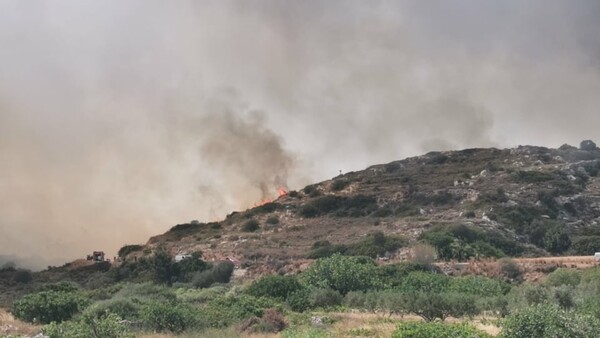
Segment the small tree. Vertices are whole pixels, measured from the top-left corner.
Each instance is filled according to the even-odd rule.
[[[247,232],[254,232],[258,230],[259,229],[259,225],[258,221],[251,219],[253,220],[248,220],[242,227],[242,231]]]
[[[177,267],[173,261],[172,257],[168,253],[162,249],[160,249],[155,252],[153,256],[149,261],[154,280],[157,283],[162,284],[166,284],[171,285],[173,278],[177,276]]]
[[[287,299],[291,294],[303,288],[295,276],[288,276],[270,275],[254,281],[247,290],[248,293],[256,297],[271,297],[283,300]]]
[[[44,291],[26,295],[19,300],[14,304],[13,313],[15,317],[24,321],[46,324],[53,322],[60,322],[71,319],[85,304],[82,298],[76,292],[50,291]]]
[[[590,338],[597,337],[600,330],[600,322],[595,318],[571,311],[562,310],[556,305],[541,304],[526,308],[509,316],[504,323],[501,338],[541,338],[550,337],[573,338]]]
[[[313,263],[303,275],[306,282],[311,285],[322,288],[330,288],[339,292],[344,295],[350,291],[367,290],[377,286],[378,283],[376,270],[376,266],[372,260],[362,257],[349,257],[335,254],[328,258],[320,259]]]

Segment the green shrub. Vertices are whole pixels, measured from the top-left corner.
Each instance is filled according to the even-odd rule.
[[[590,255],[596,252],[600,252],[600,236],[579,236],[574,238],[571,245],[571,249],[575,255]]]
[[[53,291],[42,291],[35,293],[29,294],[16,301],[13,308],[13,313],[15,317],[26,322],[47,324],[54,321],[61,322],[70,319],[87,305],[87,302],[81,298],[79,294],[75,292]]]
[[[347,187],[350,183],[351,182],[346,179],[337,179],[333,181],[331,185],[331,189],[334,191],[338,191],[342,190]]]
[[[311,305],[309,299],[310,292],[308,288],[303,288],[305,289],[300,289],[288,295],[286,302],[289,307],[294,311],[299,312],[303,312],[310,308]]]
[[[86,309],[86,314],[90,314],[96,317],[96,318],[100,318],[107,313],[115,314],[121,318],[125,320],[135,321],[139,319],[139,315],[141,306],[141,301],[138,299],[124,299],[120,298],[118,299],[112,299],[95,303],[90,308]]]
[[[39,291],[48,291],[67,292],[71,293],[72,292],[76,292],[80,291],[78,285],[73,282],[67,281],[61,281],[63,282],[53,283],[44,284],[40,287]]]
[[[554,254],[558,254],[564,252],[569,249],[571,244],[571,240],[569,235],[564,224],[557,224],[546,230],[543,239],[543,247],[550,252]]]
[[[477,297],[472,295],[455,293],[438,293],[412,292],[405,295],[405,299],[404,308],[406,312],[414,313],[427,321],[432,321],[436,319],[444,320],[450,316],[457,318],[465,316],[471,317],[480,313],[476,305]]]
[[[270,275],[254,281],[247,289],[247,293],[256,297],[268,297],[277,298],[281,300],[285,300],[293,293],[303,288],[303,287],[295,276],[288,276]]]
[[[574,287],[567,285],[562,285],[554,288],[554,298],[557,304],[562,308],[567,309],[575,307],[574,291]]]
[[[479,229],[473,226],[469,226],[462,224],[437,226],[421,234],[420,238],[435,248],[439,258],[448,260],[455,259],[463,261],[473,257],[501,257],[507,254],[516,255],[523,251],[522,245],[499,232]]]
[[[391,338],[491,338],[492,336],[468,324],[447,324],[436,322],[402,322],[393,333]]]
[[[170,255],[170,254],[162,249],[158,249],[160,250],[155,251],[153,256],[149,259],[148,263],[150,267],[154,281],[160,284],[166,284],[170,285],[177,279],[178,273],[177,266]]]
[[[405,277],[409,275],[412,272],[418,271],[427,272],[431,272],[432,268],[425,264],[413,262],[400,262],[402,263],[388,264],[382,265],[377,267],[377,273],[382,282],[384,286],[389,287],[396,288],[400,286]]]
[[[242,231],[247,232],[254,232],[258,230],[260,228],[259,225],[258,221],[251,219],[244,223],[244,224],[242,227]]]
[[[309,297],[309,303],[311,308],[330,308],[341,304],[343,298],[340,293],[334,290],[328,289],[319,288],[315,288],[310,290]]]
[[[49,325],[45,326],[42,331],[44,335],[50,338],[133,338],[134,336],[122,322],[121,318],[117,315],[112,313],[106,313],[99,317],[89,315],[85,315],[77,321],[69,321],[61,323],[53,322]]]
[[[223,328],[231,325],[245,319],[252,317],[262,317],[264,309],[267,308],[273,307],[273,303],[263,298],[258,298],[248,295],[243,294],[238,296],[228,296],[216,298],[209,302],[204,310],[205,317],[208,325],[212,327]]]
[[[368,215],[377,209],[377,202],[375,198],[371,196],[360,195],[356,195],[349,197],[336,196],[332,195],[322,196],[311,201],[300,208],[299,212],[301,216],[308,218],[329,214],[338,217],[359,217]]]
[[[388,252],[393,252],[407,244],[407,240],[405,238],[397,236],[385,236],[380,230],[369,235],[363,240],[357,243],[349,245],[344,253],[345,255],[354,256],[367,256],[373,258],[383,255]]]
[[[271,217],[267,218],[266,223],[269,224],[274,225],[279,224],[280,221],[278,217],[274,216],[269,216]]]
[[[233,273],[234,268],[234,264],[228,261],[224,261],[219,263],[212,269],[213,275],[215,282],[220,283],[228,283],[230,280]]]
[[[179,262],[174,264],[176,265],[175,269],[178,274],[177,280],[180,282],[187,282],[191,281],[195,273],[207,270],[211,268],[211,264],[206,262],[201,259],[201,253],[195,252],[190,256],[183,259]]]
[[[464,277],[455,277],[450,279],[448,289],[452,292],[470,294],[485,297],[490,297],[501,296],[507,293],[510,289],[510,285],[499,280],[495,279],[478,276],[466,276]]]
[[[339,292],[344,295],[350,291],[367,290],[379,286],[380,282],[377,278],[376,270],[376,266],[372,260],[359,257],[347,257],[339,254],[335,254],[328,258],[323,258],[316,261],[304,272],[302,276],[307,283],[316,287],[323,288],[330,288]]]
[[[550,286],[557,286],[566,285],[574,287],[578,285],[581,281],[581,275],[578,271],[573,269],[559,268],[548,275],[546,279],[545,283]]]
[[[344,254],[348,250],[347,246],[342,244],[336,245],[331,244],[329,241],[325,240],[326,241],[318,241],[314,242],[308,255],[307,254],[307,258],[312,259],[316,259],[329,257],[336,253]]]
[[[227,261],[218,263],[216,266],[213,266],[212,269],[203,271],[196,273],[192,279],[192,284],[196,287],[200,288],[204,288],[209,287],[215,283],[228,283],[230,280],[233,273],[234,267],[233,263]]]
[[[316,197],[320,195],[320,193],[316,185],[311,185],[307,186],[302,190],[304,194],[308,195],[310,197]]]
[[[284,208],[285,207],[281,204],[273,202],[269,202],[256,207],[251,210],[250,215],[256,215],[260,214],[271,213]]]
[[[167,302],[172,302],[176,300],[176,296],[172,288],[167,287],[163,285],[158,285],[151,283],[145,283],[141,284],[126,284],[114,295],[113,299],[134,299],[140,302],[156,301]]]
[[[600,329],[600,324],[597,319],[574,312],[560,309],[557,305],[540,304],[529,307],[510,315],[503,324],[503,328],[500,337],[503,338],[553,338],[557,337],[564,338],[590,338],[597,337]]]
[[[206,270],[208,271],[203,271],[195,274],[192,280],[192,285],[197,288],[207,288],[213,285],[215,282],[212,271],[210,270]]]
[[[143,306],[140,312],[142,324],[145,328],[158,332],[167,332],[180,333],[191,328],[201,326],[201,320],[194,309],[185,304],[156,302],[152,302]]]
[[[398,288],[401,291],[405,293],[415,292],[438,293],[447,292],[449,285],[450,277],[442,274],[418,271],[416,271],[408,274],[402,281]]]
[[[521,183],[538,183],[550,181],[554,180],[556,177],[556,173],[537,171],[518,171],[516,175],[517,181]]]

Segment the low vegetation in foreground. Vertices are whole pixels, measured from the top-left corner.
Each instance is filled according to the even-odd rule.
[[[222,337],[264,335],[287,337],[454,337],[490,337],[515,338],[546,337],[597,337],[600,326],[600,267],[581,270],[560,268],[549,274],[543,283],[522,282],[518,276],[493,278],[470,275],[449,277],[430,264],[413,262],[379,265],[368,256],[346,256],[339,253],[314,261],[304,272],[293,275],[269,275],[250,281],[229,281],[234,270],[230,263],[209,264],[196,255],[176,264],[165,252],[157,251],[138,273],[147,277],[147,281],[140,282],[124,281],[97,288],[83,288],[73,283],[65,282],[47,284],[15,301],[10,312],[21,321],[40,325],[42,334],[51,338],[77,338],[82,337],[109,338],[132,337]],[[1,337],[12,337],[7,333],[0,332]]]

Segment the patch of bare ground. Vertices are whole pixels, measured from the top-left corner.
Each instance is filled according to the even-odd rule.
[[[9,313],[4,310],[0,309],[0,336],[34,336],[41,331],[41,327],[31,324],[25,323],[16,319]]]

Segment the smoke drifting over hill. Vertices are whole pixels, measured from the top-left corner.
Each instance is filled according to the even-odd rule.
[[[0,255],[39,256],[58,262],[96,249],[115,250],[122,244],[142,241],[174,224],[192,219],[215,219],[234,209],[246,208],[283,184],[293,188],[346,171],[431,150],[483,146],[510,146],[518,144],[556,145],[599,137],[600,113],[600,6],[597,1],[496,1],[425,2],[421,1],[307,1],[290,3],[278,1],[102,1],[25,2],[16,0],[0,2]]]

